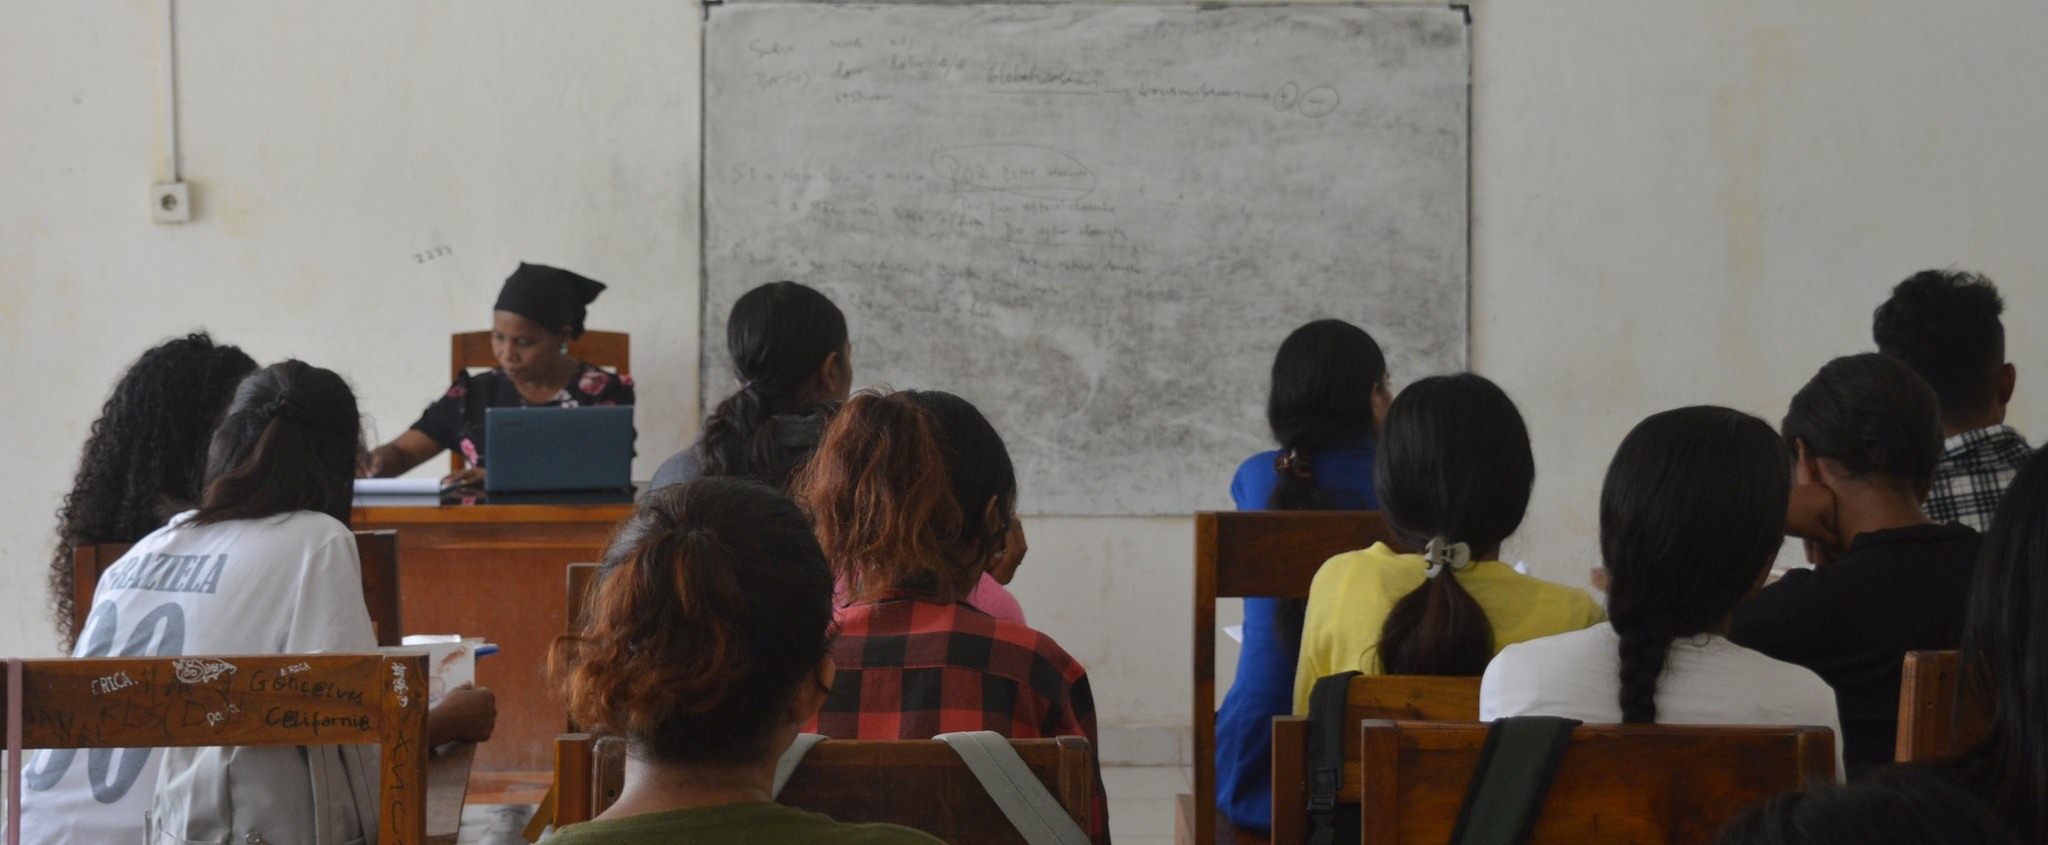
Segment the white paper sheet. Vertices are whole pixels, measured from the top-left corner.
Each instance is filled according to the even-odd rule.
[[[360,478],[354,480],[354,494],[359,495],[438,495],[440,491],[439,480],[431,478]]]

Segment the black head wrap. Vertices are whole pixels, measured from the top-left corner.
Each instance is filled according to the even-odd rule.
[[[521,263],[501,289],[494,308],[523,316],[553,331],[568,326],[568,336],[573,339],[583,335],[586,307],[605,289],[605,285],[572,272],[544,265]]]

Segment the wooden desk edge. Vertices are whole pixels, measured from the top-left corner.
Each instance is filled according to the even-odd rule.
[[[430,754],[427,767],[427,821],[425,842],[431,845],[452,845],[457,842],[470,774],[477,747],[474,743],[453,743]]]
[[[613,523],[629,517],[635,508],[633,504],[567,504],[561,505],[509,504],[505,505],[425,505],[411,506],[381,505],[354,507],[351,512],[351,524],[360,528],[376,528],[412,524],[452,524],[559,522],[592,522]]]

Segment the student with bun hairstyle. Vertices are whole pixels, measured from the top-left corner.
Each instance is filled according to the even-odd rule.
[[[1018,483],[1003,440],[976,407],[955,395],[934,391],[857,394],[836,414],[795,486],[848,603],[838,614],[839,635],[831,648],[839,676],[813,723],[815,732],[844,739],[912,739],[956,731],[991,730],[1013,738],[1084,736],[1099,753],[1093,699],[1085,669],[1046,634],[979,610],[965,600],[985,573],[1007,581],[1025,552],[1015,510]],[[1096,811],[1091,828],[1097,841],[1108,840],[1107,812],[1098,774]]]
[[[574,719],[598,732],[623,736],[629,745],[624,790],[613,805],[590,822],[565,827],[549,841],[563,845],[590,843],[698,843],[802,842],[883,845],[937,843],[925,834],[892,825],[853,825],[775,803],[771,793],[777,761],[838,681],[829,651],[833,613],[833,578],[804,516],[788,498],[759,483],[737,478],[706,478],[650,492],[620,530],[605,558],[605,573],[590,601],[587,627],[558,645],[552,666]]]
[[[1376,510],[1380,505],[1372,487],[1377,427],[1391,401],[1385,357],[1376,341],[1365,331],[1341,320],[1323,319],[1299,327],[1282,342],[1272,366],[1267,418],[1278,447],[1249,457],[1237,470],[1230,489],[1238,510]],[[1235,679],[1216,715],[1216,760],[1218,804],[1234,825],[1263,830],[1271,825],[1271,718],[1291,713],[1293,684],[1307,602],[1299,599],[1248,598],[1244,600],[1244,636]]]
[[[330,371],[293,360],[266,367],[243,379],[210,441],[198,505],[138,541],[97,583],[92,607],[72,657],[101,657],[374,652],[377,644],[361,586],[361,565],[348,520],[361,441],[357,401],[344,379]],[[341,842],[375,834],[380,801],[376,746],[40,750],[25,769],[22,831],[25,843],[218,841]],[[428,714],[429,743],[487,740],[495,725],[495,703],[490,691],[464,687],[450,692]]]
[[[1661,412],[1641,421],[1622,442],[1609,467],[1600,497],[1600,548],[1608,580],[1608,623],[1507,647],[1487,666],[1481,687],[1480,720],[1522,715],[1559,716],[1592,723],[1667,724],[1811,725],[1834,728],[1841,748],[1834,692],[1815,672],[1739,646],[1722,635],[1738,602],[1765,579],[1781,545],[1790,478],[1780,440],[1764,421],[1726,408],[1700,406]]]
[[[1941,453],[1937,396],[1907,364],[1876,352],[1830,360],[1793,398],[1783,424],[1783,453],[1794,462],[1794,484],[1787,524],[1819,547],[1819,567],[1791,571],[1737,607],[1728,635],[1734,642],[1815,671],[1836,690],[1851,778],[1894,759],[1903,655],[1913,649],[1952,650],[1959,645],[1969,586],[1980,546],[1980,535],[1960,523],[1935,524],[1920,509]]]
[[[847,322],[839,308],[818,290],[793,281],[779,281],[755,287],[734,302],[727,324],[727,348],[739,387],[706,417],[698,442],[664,462],[652,479],[654,489],[704,476],[734,476],[751,478],[785,490],[793,473],[809,456],[834,408],[848,397],[852,378]]]
[[[74,554],[79,547],[99,543],[133,543],[165,523],[166,518],[198,501],[209,439],[241,380],[258,367],[239,347],[218,344],[204,331],[168,340],[144,352],[118,380],[92,427],[71,489],[58,512],[58,540],[47,579],[52,613],[62,649],[69,651],[75,643]]]
[[[1378,448],[1375,488],[1395,538],[1418,553],[1399,553],[1384,544],[1334,557],[1322,566],[1312,584],[1294,691],[1295,713],[1307,713],[1309,693],[1318,678],[1354,669],[1371,674],[1479,675],[1497,651],[1513,643],[1587,627],[1604,619],[1601,609],[1585,591],[1525,576],[1498,560],[1501,543],[1521,524],[1533,484],[1534,464],[1527,431],[1513,402],[1490,380],[1469,373],[1423,379],[1403,390],[1387,411]]]

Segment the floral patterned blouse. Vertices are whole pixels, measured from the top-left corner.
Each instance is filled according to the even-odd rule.
[[[423,433],[445,448],[458,451],[471,466],[483,466],[485,451],[485,410],[492,407],[568,407],[632,405],[634,401],[633,379],[626,373],[613,374],[586,362],[578,362],[577,370],[565,386],[546,402],[534,403],[526,401],[513,382],[500,367],[475,375],[463,372],[440,399],[433,403],[411,427]]]

